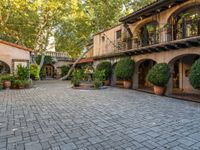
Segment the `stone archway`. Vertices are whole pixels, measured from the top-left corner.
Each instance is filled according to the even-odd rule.
[[[171,71],[171,77],[168,84],[167,89],[167,94],[180,93],[198,93],[200,92],[196,90],[190,85],[189,78],[189,73],[193,63],[199,58],[200,58],[200,55],[196,54],[184,54],[186,55],[181,55],[177,56],[170,61],[169,61],[168,65],[169,64]]]
[[[151,59],[143,59],[135,63],[135,70],[133,78],[133,88],[136,89],[150,89],[151,91],[152,86],[147,80],[147,75],[149,71],[157,62],[155,60]]]
[[[46,64],[48,65],[45,65],[45,68],[46,78],[53,78],[54,76],[54,66],[50,64]]]
[[[2,61],[0,61],[0,74],[9,74],[11,71],[9,65]]]

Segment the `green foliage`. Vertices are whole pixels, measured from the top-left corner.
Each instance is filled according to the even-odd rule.
[[[104,71],[105,74],[105,79],[109,79],[112,73],[112,67],[110,62],[103,62],[99,64],[98,64],[96,68],[96,70],[101,70],[99,71],[104,70],[105,72]]]
[[[31,64],[30,67],[30,75],[31,79],[36,80],[40,79],[39,78],[40,69],[39,65],[35,64]]]
[[[131,80],[134,72],[134,61],[129,58],[125,58],[123,59],[122,59],[116,64],[115,73],[118,80]]]
[[[105,70],[96,70],[94,74],[94,79],[93,84],[94,88],[98,88],[97,89],[101,87],[102,85],[103,87],[103,82],[105,79]]]
[[[44,66],[48,64],[52,64],[53,60],[54,59],[50,56],[45,56],[44,59],[43,67]],[[41,55],[40,55],[36,57],[35,60],[38,65],[40,64],[41,59]]]
[[[149,72],[147,76],[148,81],[154,85],[157,86],[161,86],[163,87],[167,85],[165,84],[167,84],[169,80],[171,75],[169,66],[165,63],[160,63],[155,65],[154,65],[150,71]]]
[[[11,81],[13,78],[13,76],[9,74],[4,75],[0,76],[0,80],[3,82],[4,81]]]
[[[67,75],[68,72],[70,68],[69,66],[64,65],[62,66],[61,67],[61,75],[62,77],[66,75]]]
[[[28,79],[29,71],[28,67],[25,67],[21,65],[18,65],[17,68],[17,75],[18,79],[23,80],[27,80]]]
[[[189,80],[192,86],[196,89],[200,90],[200,59],[199,59],[196,61],[195,62],[192,66],[191,71],[189,75]]]
[[[74,70],[72,74],[72,76],[71,83],[72,83],[74,87],[79,86],[82,79],[82,72],[79,70]]]

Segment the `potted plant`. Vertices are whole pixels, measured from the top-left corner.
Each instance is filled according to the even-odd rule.
[[[189,79],[190,83],[193,87],[194,88],[198,90],[200,90],[200,59],[199,59],[196,61],[195,62],[192,66],[191,70],[189,74]]]
[[[132,81],[132,77],[134,72],[134,61],[129,58],[123,58],[125,59],[121,59],[116,65],[115,72],[115,74],[117,78],[117,80],[122,80],[123,82],[124,89],[125,88],[131,88],[132,83],[131,79]]]
[[[26,89],[31,87],[32,83],[32,80],[25,80],[24,83],[24,88],[26,88]]]
[[[1,80],[2,80],[4,89],[10,89],[11,85],[11,77],[13,76],[8,75],[4,75],[6,76],[3,76]]]
[[[96,70],[94,74],[94,79],[93,84],[94,88],[99,89],[102,85],[103,87],[103,82],[105,79],[105,70]]]
[[[76,87],[80,86],[80,83],[82,78],[82,74],[80,70],[74,70],[73,74],[72,72],[72,77],[71,81],[74,87]]]
[[[105,86],[109,86],[110,84],[110,79],[112,72],[112,67],[110,62],[104,61],[106,62],[101,62],[101,63],[97,65],[96,70],[102,71],[103,70],[104,70],[105,76],[104,84]]]
[[[154,85],[154,90],[155,94],[160,95],[164,95],[166,87],[167,84],[171,76],[170,70],[169,66],[165,63],[160,63],[155,65],[154,65],[150,71],[148,73],[147,78],[150,83]]]
[[[17,89],[23,89],[24,88],[23,81],[18,79],[14,81],[14,87]]]

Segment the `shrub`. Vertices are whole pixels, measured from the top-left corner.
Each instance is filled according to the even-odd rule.
[[[78,86],[79,86],[82,78],[82,72],[79,70],[74,70],[72,74],[72,77],[71,81],[74,87],[75,85],[75,87]]]
[[[189,75],[189,80],[191,85],[196,89],[200,90],[200,59],[199,59],[196,61],[195,62],[192,66],[191,71]]]
[[[40,68],[40,66],[36,64],[31,64],[30,67],[30,75],[31,79],[36,80],[40,79],[39,78]]]
[[[105,81],[105,70],[96,70],[94,74],[94,78],[93,85],[95,88],[100,88],[103,84],[104,79]]]
[[[21,65],[18,65],[17,68],[17,73],[18,79],[23,80],[27,80],[28,79],[29,71],[28,67],[25,67]]]
[[[115,73],[118,80],[131,80],[132,77],[134,72],[134,61],[129,58],[123,58],[125,59],[121,59],[117,64],[115,69]]]
[[[64,65],[62,66],[61,67],[61,75],[62,77],[66,75],[67,75],[68,72],[70,68],[69,66]]]
[[[7,75],[4,75],[0,77],[2,79],[0,79],[2,82],[7,81],[12,81],[13,77],[13,76],[9,74],[5,74]]]
[[[156,86],[163,86],[163,87],[167,85],[165,84],[167,84],[169,80],[171,75],[169,66],[165,63],[162,63],[154,65],[150,71],[148,73],[147,78],[149,82]]]
[[[99,64],[98,64],[96,68],[96,70],[101,70],[99,71],[104,70],[105,72],[104,71],[105,74],[105,79],[109,79],[112,73],[112,67],[110,62],[103,62]]]

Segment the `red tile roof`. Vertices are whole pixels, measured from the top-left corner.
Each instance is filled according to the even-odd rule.
[[[78,64],[87,63],[94,62],[94,59],[92,58],[85,58],[81,59],[78,63]]]
[[[17,49],[21,49],[27,51],[32,52],[32,49],[28,48],[25,47],[20,45],[9,42],[1,40],[0,39],[0,43],[14,47],[19,48]]]

